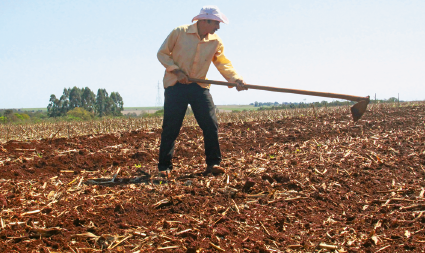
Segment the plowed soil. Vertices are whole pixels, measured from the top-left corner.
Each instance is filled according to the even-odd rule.
[[[202,177],[201,172],[205,169],[202,131],[197,127],[183,128],[177,142],[172,179],[161,178],[157,174],[156,164],[161,130],[123,132],[97,136],[85,136],[69,139],[49,139],[24,142],[10,141],[0,145],[0,252],[271,252],[384,252],[425,251],[425,181],[425,140],[424,127],[425,106],[410,106],[398,108],[376,109],[366,113],[358,123],[352,123],[350,115],[330,114],[314,117],[296,117],[275,121],[227,123],[220,125],[220,141],[223,157],[222,166],[224,173]]]

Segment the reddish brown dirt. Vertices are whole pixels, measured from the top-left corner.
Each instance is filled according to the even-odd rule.
[[[350,122],[349,115],[330,114],[318,117],[299,117],[286,120],[227,124],[220,125],[220,136],[225,174],[204,177],[199,174],[205,169],[201,132],[199,128],[183,128],[179,137],[174,161],[176,168],[170,181],[155,176],[160,130],[126,132],[97,136],[23,142],[11,141],[0,145],[0,252],[197,252],[263,252],[276,251],[299,252],[329,251],[348,252],[423,252],[425,248],[425,181],[425,161],[424,106],[386,109],[377,109],[368,113],[357,123]],[[114,183],[105,183],[119,170]]]

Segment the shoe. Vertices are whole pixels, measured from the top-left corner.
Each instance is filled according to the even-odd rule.
[[[214,175],[225,173],[225,170],[221,167],[218,165],[208,165],[206,169],[202,174],[204,176],[206,176],[210,174],[211,172]]]
[[[158,176],[165,178],[170,178],[171,176],[171,170],[167,169],[168,170],[160,171],[159,172]]]

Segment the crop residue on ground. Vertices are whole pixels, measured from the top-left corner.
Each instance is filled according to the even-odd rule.
[[[170,181],[156,176],[156,162],[161,131],[157,129],[120,132],[108,134],[27,141],[10,141],[0,145],[0,252],[102,252],[262,252],[278,251],[295,252],[335,251],[340,252],[380,252],[425,251],[425,182],[425,138],[424,127],[425,105],[377,109],[367,112],[359,122],[353,123],[348,114],[334,113],[295,117],[288,119],[227,123],[220,124],[220,138],[225,174],[203,177],[204,163],[202,132],[198,127],[184,127],[177,141],[174,176]]]

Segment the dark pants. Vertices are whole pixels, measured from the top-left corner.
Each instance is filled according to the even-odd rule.
[[[221,161],[221,155],[218,138],[218,126],[215,108],[209,89],[202,88],[197,83],[185,84],[178,83],[165,89],[164,113],[163,126],[163,131],[161,135],[161,140],[158,167],[159,171],[172,170],[172,161],[175,145],[175,141],[179,134],[188,105],[190,104],[195,117],[200,127],[203,131],[206,160],[207,165],[218,165]]]

